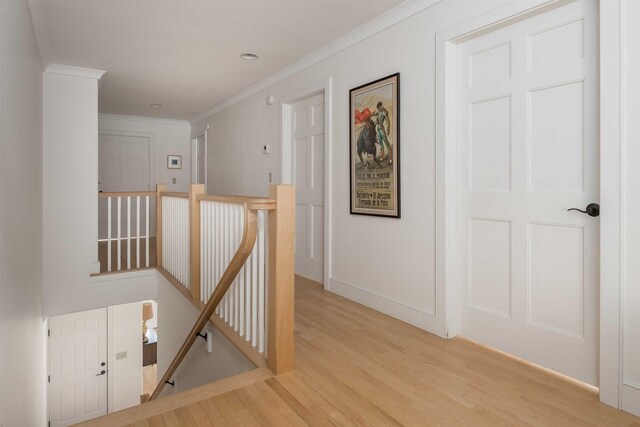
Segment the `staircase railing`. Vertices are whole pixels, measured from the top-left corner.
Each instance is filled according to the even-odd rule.
[[[210,320],[257,366],[267,366],[277,375],[293,369],[293,256],[295,220],[295,189],[291,186],[272,186],[268,198],[205,195],[203,186],[194,184],[188,193],[167,193],[164,186],[158,186],[157,201],[157,250],[158,269],[202,311],[153,393],[150,400],[156,399],[174,375],[192,346]],[[175,203],[179,199],[188,201]]]
[[[155,243],[152,230],[156,192],[102,192],[98,194],[99,200],[99,226],[98,249],[101,266],[101,273],[144,268],[155,266],[154,254],[155,248]]]

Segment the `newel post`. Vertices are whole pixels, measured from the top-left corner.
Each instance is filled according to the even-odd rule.
[[[294,366],[294,252],[295,222],[295,186],[285,185],[271,185],[269,191],[269,197],[276,201],[276,210],[270,211],[268,220],[269,246],[268,316],[268,332],[267,353],[269,369],[276,374],[281,374],[293,370]]]
[[[162,267],[162,198],[161,193],[166,191],[168,187],[164,184],[157,184],[156,187],[156,267]]]
[[[192,298],[196,301],[200,301],[200,289],[201,285],[200,268],[200,203],[196,196],[205,193],[204,184],[191,184],[189,192],[190,231],[190,291]]]

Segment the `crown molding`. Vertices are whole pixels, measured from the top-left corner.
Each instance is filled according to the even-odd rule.
[[[47,66],[44,73],[62,75],[100,80],[103,75],[106,71],[100,70],[70,66],[56,64],[52,64]]]
[[[133,122],[137,122],[157,124],[163,124],[183,126],[190,126],[189,121],[185,120],[169,119],[161,118],[157,118],[142,116],[138,116],[124,115],[109,113],[99,113],[99,120],[116,120]]]
[[[392,9],[320,48],[290,65],[283,68],[271,75],[247,87],[235,95],[205,111],[190,120],[191,125],[204,120],[222,110],[274,84],[358,43],[431,7],[445,0],[408,0]]]

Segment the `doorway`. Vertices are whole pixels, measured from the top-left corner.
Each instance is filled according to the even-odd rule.
[[[455,333],[598,387],[598,368],[599,219],[594,209],[585,209],[592,203],[599,203],[598,29],[596,2],[576,1],[489,31],[481,31],[450,47],[456,59],[447,63],[450,85],[457,86],[448,110],[456,145],[449,148],[456,165],[454,212],[455,226],[443,232],[455,237],[454,251],[457,293]],[[587,212],[567,211],[576,207]]]
[[[207,167],[207,130],[203,133],[196,136],[192,136],[192,164],[191,179],[192,183],[204,184],[206,193]]]
[[[283,151],[289,148],[289,153],[283,153],[283,160],[290,162],[290,182],[296,186],[296,211],[295,260],[295,273],[320,283],[324,283],[325,229],[325,92],[321,91],[292,101],[285,110],[287,117],[284,125],[288,126],[289,144],[283,144]]]

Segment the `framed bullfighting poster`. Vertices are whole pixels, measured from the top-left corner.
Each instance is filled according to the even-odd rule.
[[[400,218],[400,184],[399,125],[400,113],[399,86],[400,75],[397,73],[350,90],[350,138],[351,214],[373,215]]]

